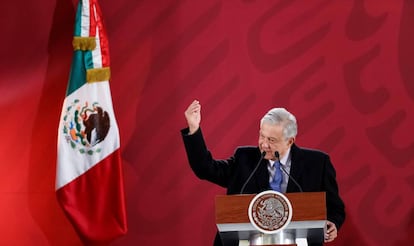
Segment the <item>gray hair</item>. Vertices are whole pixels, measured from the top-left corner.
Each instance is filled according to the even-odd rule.
[[[273,125],[282,125],[283,127],[283,132],[285,139],[291,138],[292,137],[296,137],[298,129],[297,124],[296,117],[284,108],[274,108],[270,110],[263,116],[263,117],[260,122],[260,125],[264,124],[262,123],[267,123]]]

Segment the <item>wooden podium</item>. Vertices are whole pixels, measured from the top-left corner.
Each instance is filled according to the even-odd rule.
[[[325,192],[303,192],[301,193],[286,193],[284,194],[289,200],[292,206],[292,217],[291,221],[285,229],[278,233],[293,235],[294,239],[306,239],[308,243],[322,243],[324,240],[324,236],[326,225],[326,201]],[[248,214],[249,204],[256,194],[246,195],[222,195],[216,196],[215,207],[216,224],[221,237],[225,239],[250,240],[251,238],[261,234],[250,222]]]

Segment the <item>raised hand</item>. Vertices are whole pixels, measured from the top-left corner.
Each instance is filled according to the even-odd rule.
[[[201,119],[201,106],[199,101],[198,100],[194,100],[188,107],[184,113],[186,118],[189,129],[189,133],[190,135],[197,131],[200,125]]]

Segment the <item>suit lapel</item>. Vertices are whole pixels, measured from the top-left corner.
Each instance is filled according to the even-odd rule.
[[[303,165],[302,157],[300,148],[298,148],[294,143],[291,148],[291,162],[290,175],[297,181],[301,180],[302,171],[304,170]],[[290,179],[289,180],[286,193],[287,192],[299,192],[299,189],[295,183]]]
[[[256,183],[260,190],[259,192],[266,190],[269,188],[269,173],[267,167],[269,161],[265,159],[263,159],[259,167],[257,175]]]

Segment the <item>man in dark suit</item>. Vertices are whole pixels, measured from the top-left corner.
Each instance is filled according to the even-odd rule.
[[[316,150],[301,148],[294,143],[297,132],[296,117],[283,108],[274,108],[264,115],[260,122],[258,146],[248,146],[238,147],[232,156],[224,160],[215,160],[209,151],[203,137],[200,126],[201,118],[201,105],[196,99],[189,106],[185,112],[188,128],[182,129],[181,132],[190,165],[197,177],[204,179],[226,188],[228,195],[244,193],[249,194],[257,193],[267,190],[276,189],[281,192],[313,192],[322,191],[326,192],[327,220],[327,228],[324,242],[331,242],[337,237],[338,231],[345,218],[344,204],[339,195],[336,179],[336,173],[328,155],[320,151]],[[238,245],[238,242],[223,242],[218,233],[213,245],[217,246]],[[284,170],[275,171],[274,165],[280,160],[279,164]],[[276,187],[271,185],[277,179],[279,183]],[[276,178],[277,171],[281,177]],[[262,155],[262,161],[258,164]],[[253,176],[249,177],[254,172]]]

